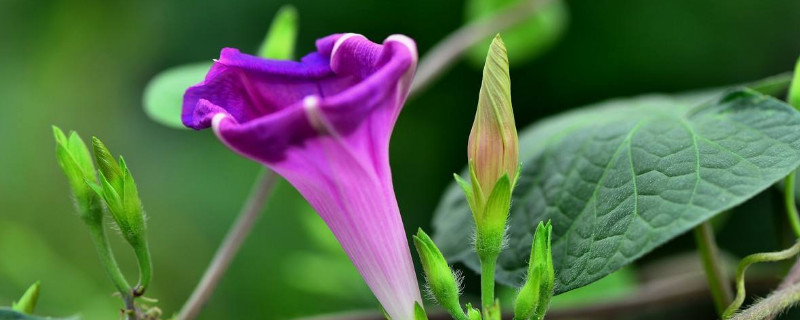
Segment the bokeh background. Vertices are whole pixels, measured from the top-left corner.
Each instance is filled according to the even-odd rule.
[[[154,285],[150,292],[167,315],[177,311],[193,288],[238,211],[259,166],[230,152],[208,132],[169,129],[149,120],[142,110],[142,92],[150,77],[172,66],[215,58],[222,47],[236,47],[254,53],[281,1],[265,0],[193,1],[0,0],[0,279],[0,305],[9,305],[32,281],[43,281],[39,312],[50,315],[83,314],[87,320],[116,318],[119,306],[82,224],[73,212],[67,182],[57,166],[50,124],[77,131],[86,139],[93,135],[102,138],[114,153],[123,154],[134,172],[149,219],[149,233],[154,259]],[[568,24],[550,50],[512,68],[512,93],[518,126],[526,126],[545,116],[608,98],[654,92],[674,92],[750,81],[791,70],[800,52],[800,0],[621,0],[587,1],[565,1]],[[336,243],[305,202],[285,182],[279,189],[200,319],[282,319],[342,310],[375,308],[376,304]],[[480,68],[466,61],[457,64],[433,86],[407,104],[394,133],[391,154],[397,195],[408,231],[430,227],[431,215],[444,188],[465,163],[467,139],[480,85]],[[461,0],[374,1],[370,0],[306,0],[289,2],[297,7],[300,19],[298,54],[312,50],[315,39],[334,32],[359,32],[376,41],[396,32],[414,37],[422,55],[438,41],[465,22],[465,3]],[[753,205],[749,213],[735,214],[720,232],[722,248],[737,255],[777,247],[777,240],[768,235],[773,222],[764,206]],[[112,236],[120,260],[128,274],[136,275],[135,260],[119,238]],[[691,240],[682,237],[647,257],[691,250]]]

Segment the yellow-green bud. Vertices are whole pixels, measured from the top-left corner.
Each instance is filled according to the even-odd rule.
[[[549,220],[547,224],[539,223],[534,237],[532,250],[528,268],[527,278],[516,299],[514,311],[515,311],[515,320],[539,320],[543,319],[547,310],[548,310],[553,293],[555,279],[551,251],[551,238],[552,226]]]
[[[474,163],[475,177],[477,181],[472,181],[478,203],[485,203],[498,180],[504,175],[511,177],[516,177],[519,161],[518,139],[511,102],[510,87],[510,80],[507,53],[502,38],[498,34],[491,43],[487,56],[483,72],[483,77],[475,119],[470,133],[468,147],[468,160]]]
[[[40,288],[40,282],[37,282],[30,286],[23,295],[18,302],[12,302],[12,309],[19,312],[26,314],[33,314],[39,296]]]
[[[54,126],[52,127],[56,144],[57,160],[68,180],[74,196],[76,209],[79,215],[86,223],[90,223],[98,225],[102,223],[102,211],[99,205],[99,198],[91,189],[86,181],[96,182],[96,178],[95,171],[91,156],[84,142],[76,132],[70,132],[68,138],[60,128]]]
[[[435,298],[436,302],[444,308],[456,319],[466,319],[465,315],[460,306],[459,297],[460,294],[458,277],[454,273],[448,265],[446,260],[431,238],[421,229],[419,229],[417,235],[413,236],[414,243],[420,258],[431,294]]]

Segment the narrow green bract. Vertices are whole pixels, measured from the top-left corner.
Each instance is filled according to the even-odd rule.
[[[794,73],[793,79],[789,90],[788,99],[789,104],[793,106],[800,111],[800,59],[799,57],[795,68]]]
[[[293,58],[294,49],[298,31],[298,15],[296,10],[292,5],[287,5],[280,8],[273,19],[268,32],[258,52],[258,55],[265,58],[283,60],[289,60]]]

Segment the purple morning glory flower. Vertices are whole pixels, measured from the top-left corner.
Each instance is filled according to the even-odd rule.
[[[407,96],[417,63],[416,45],[410,38],[394,34],[379,45],[358,34],[336,34],[317,40],[317,51],[306,55],[300,62],[269,60],[240,53],[237,49],[225,48],[202,83],[187,89],[184,98],[182,120],[186,126],[196,129],[212,128],[221,141],[237,152],[264,164],[288,180],[311,204],[328,225],[389,316],[396,320],[413,320],[414,303],[421,300],[407,240],[393,189],[388,156],[390,134]]]

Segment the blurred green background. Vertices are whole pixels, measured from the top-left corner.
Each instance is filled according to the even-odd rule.
[[[101,269],[84,227],[73,212],[67,184],[56,163],[50,124],[79,132],[85,139],[96,134],[115,152],[124,155],[136,177],[149,219],[149,232],[154,259],[154,286],[148,293],[168,315],[177,311],[193,288],[245,199],[259,165],[230,152],[209,132],[175,131],[150,121],[141,110],[141,94],[149,78],[168,67],[215,58],[222,47],[235,47],[254,53],[281,1],[258,0],[102,1],[98,0],[46,1],[0,0],[0,205],[0,305],[7,305],[36,280],[43,281],[39,313],[51,315],[83,314],[88,319],[109,319],[117,315],[120,303],[109,294],[114,290]],[[581,1],[566,1],[569,25],[550,51],[512,69],[512,93],[518,126],[525,126],[543,117],[599,100],[648,92],[672,92],[744,82],[791,70],[800,51],[800,0],[627,0]],[[289,186],[282,185],[200,319],[278,319],[351,309],[375,308],[375,302],[312,211]],[[408,103],[394,133],[391,154],[397,195],[408,232],[428,225],[442,190],[465,163],[467,139],[480,85],[480,68],[462,61],[424,93]],[[297,55],[313,50],[314,39],[336,32],[359,32],[377,41],[392,33],[403,33],[417,40],[421,55],[465,21],[463,0],[432,1],[306,0],[293,2],[301,17]],[[767,222],[741,215],[722,230],[722,246],[749,253],[775,244],[743,241],[737,236]],[[118,256],[129,274],[135,274],[135,260],[119,239],[114,236]],[[691,247],[691,241],[679,240],[658,250],[670,253]]]

